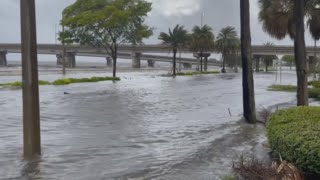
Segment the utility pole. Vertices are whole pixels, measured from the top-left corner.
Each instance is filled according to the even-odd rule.
[[[201,29],[203,26],[203,22],[204,16],[204,12],[202,12],[201,17]]]
[[[39,98],[38,75],[37,48],[36,27],[35,4],[35,0],[20,0],[21,18],[21,35],[22,69],[22,73],[23,105],[23,126],[24,148],[24,158],[31,158],[41,154],[40,122]]]
[[[64,35],[65,31],[65,27],[66,26],[62,25],[62,34],[63,32],[62,45],[63,49],[62,54],[62,61],[63,71],[63,75],[66,75],[66,60],[65,62],[66,57],[66,53],[65,40],[65,33]]]
[[[55,36],[54,34],[55,40],[55,44],[57,44],[57,25],[55,23]]]

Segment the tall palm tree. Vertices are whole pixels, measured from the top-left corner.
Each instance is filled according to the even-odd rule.
[[[316,69],[318,66],[317,53],[316,48],[317,50],[317,42],[320,38],[320,9],[314,7],[311,12],[310,15],[309,20],[308,18],[307,25],[308,23],[310,33],[314,40],[314,60],[315,68],[313,68],[314,72],[314,78],[316,78]]]
[[[187,31],[188,30],[185,30],[184,26],[180,26],[178,23],[173,30],[169,29],[169,33],[167,33],[161,32],[158,39],[162,40],[163,44],[165,44],[171,46],[173,53],[173,76],[176,76],[176,55],[179,48],[182,47],[189,42],[190,37]]]
[[[308,104],[308,90],[307,86],[308,81],[307,76],[307,68],[305,43],[304,28],[304,14],[305,0],[295,0],[294,5],[294,15],[296,23],[296,34],[294,43],[295,47],[295,55],[297,70],[297,76],[298,82],[297,95],[298,103],[297,101],[298,106],[307,106]]]
[[[250,7],[249,0],[240,0],[240,7],[241,29],[241,54],[242,58],[243,78],[243,100],[244,116],[245,120],[249,123],[255,123],[256,121],[255,97],[254,92],[254,88],[253,71],[252,67],[251,50],[251,42],[250,19]]]
[[[227,26],[220,31],[215,42],[215,47],[218,52],[222,54],[223,62],[223,64],[222,73],[226,73],[225,66],[226,61],[227,57],[231,57],[231,56],[237,49],[239,42],[238,36],[236,31],[234,27],[228,26]]]
[[[201,73],[203,70],[203,54],[208,51],[213,50],[214,46],[214,33],[211,31],[213,31],[211,27],[207,25],[201,26],[203,27],[195,26],[192,30],[192,31],[191,50],[195,53],[199,53],[200,57],[201,65]]]
[[[308,105],[307,87],[306,78],[307,71],[305,47],[304,30],[304,17],[310,18],[310,15],[315,6],[320,3],[319,0],[259,0],[260,8],[259,18],[263,25],[263,29],[269,34],[277,39],[283,39],[288,35],[294,40],[295,48],[296,72],[297,70],[298,86],[297,90],[298,96],[298,105]]]
[[[22,66],[23,91],[23,122],[24,156],[27,158],[33,158],[41,154],[40,121],[39,97],[38,76],[37,51],[36,25],[35,4],[35,0],[20,0],[21,20],[21,28]]]

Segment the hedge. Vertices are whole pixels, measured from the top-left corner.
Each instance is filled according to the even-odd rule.
[[[308,85],[310,85],[314,87],[315,88],[320,88],[320,81],[312,81],[308,82]]]
[[[272,115],[270,120],[267,125],[267,134],[269,141],[270,145],[274,152],[279,153],[283,159],[287,161],[295,164],[301,170],[306,173],[320,174],[320,107],[296,107],[285,110],[281,110]]]
[[[197,72],[178,72],[177,75],[180,76],[186,76],[201,75],[214,74],[218,74],[221,72],[219,71],[207,71],[201,72],[195,71]]]

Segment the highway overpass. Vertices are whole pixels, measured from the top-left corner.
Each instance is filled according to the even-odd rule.
[[[172,58],[167,56],[161,56],[147,55],[144,53],[165,53],[167,54],[171,52],[170,47],[165,45],[159,44],[154,45],[123,45],[119,47],[119,57],[126,59],[132,59],[133,67],[140,67],[140,60],[147,60],[155,62],[157,61],[166,62],[172,62]],[[81,56],[104,57],[109,57],[105,49],[98,47],[87,46],[77,45],[66,45],[67,53],[67,61],[70,62],[72,68],[75,63],[75,56]],[[252,55],[294,55],[294,47],[290,46],[274,46],[252,45]],[[6,61],[6,53],[21,53],[21,44],[0,44],[0,65],[5,65]],[[61,58],[61,54],[63,46],[59,44],[38,44],[38,54],[50,54],[57,55],[58,59]],[[180,63],[188,63],[195,64],[198,62],[196,59],[188,58],[183,58]],[[315,49],[314,47],[307,47],[306,50],[308,56],[313,56]],[[219,65],[218,61],[209,60],[209,65]],[[182,52],[187,53],[192,53],[186,49]],[[320,48],[316,48],[317,52],[320,52]],[[176,62],[180,62],[179,60]]]

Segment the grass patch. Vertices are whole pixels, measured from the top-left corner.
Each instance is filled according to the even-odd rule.
[[[47,81],[39,80],[39,85],[66,85],[74,83],[82,83],[91,82],[108,81],[118,81],[121,79],[118,77],[114,77],[116,78],[110,77],[94,77],[90,78],[79,78],[81,79],[73,78],[67,78],[59,79],[53,82],[52,83]],[[0,88],[1,87],[9,88],[22,87],[22,82],[20,81],[15,81],[17,82],[5,83],[0,84]]]
[[[292,85],[271,85],[270,87],[269,85],[269,90],[274,91],[280,91],[291,92],[295,92],[297,91],[297,87]]]
[[[94,77],[90,78],[67,78],[59,79],[53,82],[52,84],[55,85],[66,85],[74,83],[86,83],[91,82],[108,81],[118,81],[121,79],[118,77]]]
[[[179,76],[190,76],[199,75],[214,74],[218,74],[221,72],[219,71],[211,71],[201,72],[195,71],[197,72],[180,72],[176,74]]]
[[[20,81],[15,81],[17,82],[5,83],[0,84],[0,87],[9,87],[7,88],[14,87],[12,88],[17,87],[22,87],[22,82]],[[50,82],[41,80],[38,81],[39,85],[50,85]]]
[[[297,91],[297,87],[292,85],[273,85],[269,87],[269,90],[274,91],[278,91],[291,92],[295,92]],[[309,88],[308,91],[308,96],[309,98],[313,98],[317,100],[320,100],[320,88],[315,88],[319,86],[313,86],[313,88]]]

